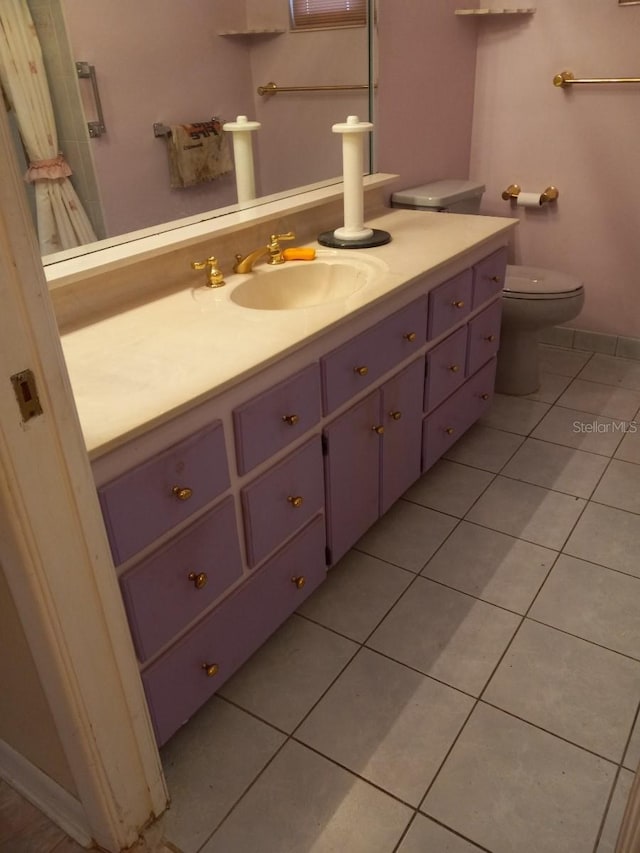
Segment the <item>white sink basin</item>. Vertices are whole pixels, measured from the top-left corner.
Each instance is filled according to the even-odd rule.
[[[346,258],[319,254],[314,261],[288,261],[279,266],[261,266],[249,274],[250,278],[236,285],[230,294],[231,301],[242,307],[261,310],[285,310],[304,309],[347,298],[379,277],[386,269],[386,264],[374,258]]]

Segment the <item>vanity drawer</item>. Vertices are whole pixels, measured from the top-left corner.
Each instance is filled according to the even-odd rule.
[[[326,576],[324,521],[320,515],[208,615],[193,630],[141,674],[158,743],[162,745],[231,676],[314,590]]]
[[[474,266],[473,271],[473,308],[476,308],[496,294],[501,292],[504,287],[507,261],[507,248],[501,248],[484,259]]]
[[[425,412],[431,411],[459,387],[465,381],[466,350],[467,342],[467,328],[463,327],[455,332],[427,353],[426,360],[426,373],[424,407]]]
[[[124,561],[212,500],[230,486],[222,422],[216,422],[98,489],[102,510],[114,560],[117,565]]]
[[[208,513],[169,544],[124,574],[119,580],[136,650],[141,661],[147,660],[192,621],[243,574],[233,498],[228,497],[217,507]]]
[[[472,301],[472,270],[468,269],[440,285],[429,293],[428,320],[428,339],[432,340],[447,331],[470,313]]]
[[[248,564],[254,567],[282,542],[322,509],[324,502],[323,462],[320,435],[313,438],[299,449],[254,481],[241,491]]]
[[[468,417],[468,427],[485,413],[490,407],[494,394],[497,359],[493,358],[468,380],[463,389],[466,393],[465,406]]]
[[[319,365],[315,363],[235,409],[233,414],[238,472],[243,475],[306,432],[319,421],[321,414],[320,374]]]
[[[471,375],[498,352],[499,345],[502,304],[501,299],[498,299],[470,321],[468,325],[467,354],[467,375]]]
[[[325,415],[331,413],[399,363],[412,356],[426,342],[426,297],[422,297],[359,335],[321,359],[323,386],[323,406]]]

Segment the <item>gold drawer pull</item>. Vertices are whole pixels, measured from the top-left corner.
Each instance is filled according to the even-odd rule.
[[[465,304],[463,300],[455,300],[452,302],[452,306],[459,309],[463,308]]]
[[[201,573],[190,572],[187,579],[194,583],[196,589],[201,589],[206,585],[208,581],[208,577],[206,573],[201,572]]]
[[[481,399],[486,401],[487,400],[488,400],[490,396],[488,393],[485,393],[481,394]]]
[[[192,496],[193,492],[190,488],[186,487],[174,486],[172,489],[172,493],[178,500],[183,501],[189,500]]]
[[[299,423],[300,417],[295,414],[288,415],[282,416],[282,420],[289,425],[294,426]]]
[[[460,372],[459,371],[460,369],[459,365],[454,364],[449,367],[449,370],[454,373]]]
[[[501,277],[497,275],[494,275],[490,277],[490,279],[491,281],[498,284],[502,281]]]
[[[219,665],[215,663],[211,664],[203,663],[202,665],[202,669],[205,670],[207,677],[213,677],[218,674],[219,669]]]
[[[491,334],[485,337],[485,339],[486,341],[490,342],[494,342],[496,339],[496,335],[492,334]]]
[[[288,496],[287,501],[295,508],[299,508],[303,503],[303,496]]]
[[[395,421],[401,420],[402,414],[400,411],[391,411],[390,413],[389,411],[389,416]]]
[[[373,425],[371,428],[375,433],[379,435],[383,435],[385,430],[383,425]]]
[[[368,373],[368,367],[364,366],[357,366],[359,367],[354,367],[354,372],[360,376],[366,376]]]
[[[295,585],[297,589],[302,589],[306,582],[305,576],[293,576],[290,581]]]
[[[453,427],[447,427],[449,428],[445,428],[445,433],[448,435],[453,435],[455,431]]]
[[[417,336],[415,332],[404,333],[403,338],[405,339],[409,342],[413,342],[415,341]]]

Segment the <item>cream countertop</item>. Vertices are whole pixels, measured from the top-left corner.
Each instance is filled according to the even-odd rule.
[[[254,274],[229,276],[225,288],[191,287],[192,275],[185,275],[185,288],[63,335],[62,344],[85,440],[90,455],[109,449],[142,430],[147,425],[156,425],[191,404],[214,396],[326,332],[354,319],[360,312],[392,294],[396,294],[417,277],[434,272],[494,238],[509,233],[515,221],[503,218],[393,210],[365,224],[391,232],[393,242],[375,249],[342,251],[346,258],[371,257],[380,269],[379,278],[344,299],[304,309],[260,311],[237,306],[230,298],[233,288],[260,272],[261,260]]]

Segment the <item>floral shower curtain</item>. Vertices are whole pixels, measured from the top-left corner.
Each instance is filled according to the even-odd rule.
[[[16,114],[21,136],[30,162],[25,180],[35,185],[37,224],[41,253],[46,254],[77,246],[97,239],[89,220],[69,179],[72,172],[59,149],[55,121],[40,45],[26,0],[0,0],[0,81]]]

